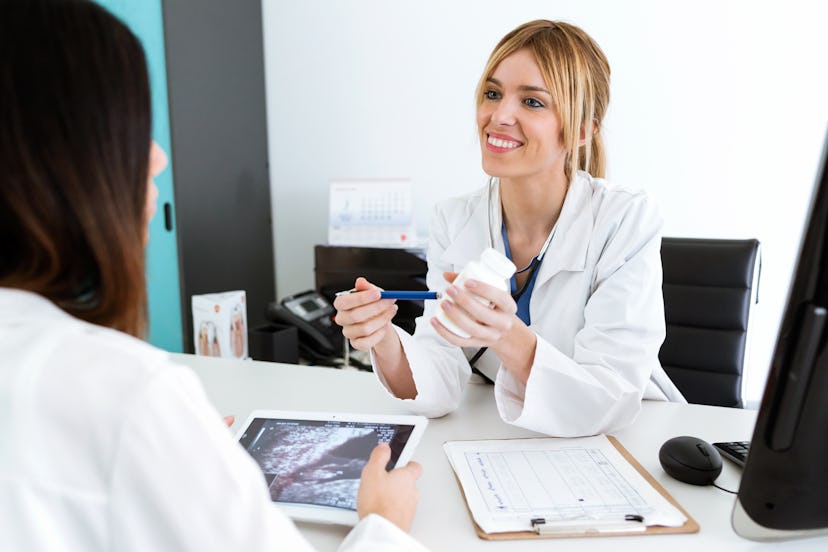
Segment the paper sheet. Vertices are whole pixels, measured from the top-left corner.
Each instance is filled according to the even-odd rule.
[[[530,520],[534,518],[544,518],[548,521],[567,523],[573,520],[610,520],[630,514],[643,515],[646,525],[681,526],[687,518],[645,480],[605,436],[574,439],[559,439],[553,438],[446,442],[444,449],[458,477],[474,520],[485,533],[533,531]]]

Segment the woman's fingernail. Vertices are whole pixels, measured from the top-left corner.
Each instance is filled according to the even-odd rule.
[[[455,297],[458,295],[458,291],[456,287],[452,285],[453,286],[448,286],[446,290],[447,295],[452,296],[450,297]]]
[[[477,285],[475,281],[473,280],[467,280],[464,285],[466,288],[470,289],[474,289]]]

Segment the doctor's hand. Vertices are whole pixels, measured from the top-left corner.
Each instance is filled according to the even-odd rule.
[[[537,343],[537,335],[516,315],[517,306],[510,293],[476,280],[468,280],[462,288],[451,284],[445,291],[449,300],[442,303],[442,307],[447,317],[470,336],[469,338],[460,337],[449,330],[434,316],[430,323],[438,333],[451,344],[463,347],[488,347],[497,354],[504,368],[525,385],[528,379],[533,364]],[[448,272],[443,274],[447,281],[454,283],[457,274]],[[482,303],[479,299],[483,299],[486,303]]]
[[[342,333],[350,342],[355,349],[364,350],[371,349],[381,341],[386,340],[399,339],[392,327],[391,320],[396,315],[398,308],[393,299],[380,299],[380,289],[362,277],[358,277],[354,286],[354,292],[336,297],[333,304],[337,312],[334,321],[342,327]]]
[[[509,293],[478,280],[468,280],[461,286],[452,285],[458,274],[453,272],[446,272],[443,277],[452,284],[445,289],[447,299],[442,302],[442,308],[446,315],[454,324],[471,336],[463,338],[450,331],[435,317],[431,319],[431,324],[440,335],[450,343],[464,347],[485,347],[496,348],[500,342],[506,339],[516,324],[522,324],[516,315],[517,305]]]
[[[423,470],[417,462],[410,462],[405,466],[387,472],[385,468],[391,456],[391,449],[385,442],[375,447],[363,470],[357,497],[357,511],[360,519],[372,513],[382,516],[407,532],[410,528],[419,499],[419,491],[415,485]]]

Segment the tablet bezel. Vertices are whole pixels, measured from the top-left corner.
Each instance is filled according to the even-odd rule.
[[[243,436],[255,419],[278,419],[304,421],[321,421],[389,424],[414,426],[412,431],[401,452],[394,467],[402,467],[408,463],[428,424],[428,419],[418,415],[396,415],[310,411],[260,409],[253,411],[241,425],[235,436],[236,442],[240,443]],[[304,505],[273,501],[281,510],[294,520],[346,525],[357,525],[359,519],[356,511],[328,506]]]

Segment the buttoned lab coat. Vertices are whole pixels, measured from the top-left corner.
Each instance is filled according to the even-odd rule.
[[[579,171],[570,184],[552,241],[539,268],[530,302],[531,328],[537,335],[537,346],[526,386],[505,370],[496,355],[488,350],[475,366],[495,372],[494,393],[500,416],[509,423],[553,436],[579,436],[608,433],[631,424],[640,410],[642,398],[686,402],[659,363],[658,353],[665,336],[660,249],[662,221],[653,202],[644,193],[617,186]],[[490,245],[503,253],[499,184],[495,181],[491,202],[486,189],[439,203],[431,221],[427,281],[429,290],[443,291],[448,285],[441,274],[445,271],[458,272]],[[472,371],[467,360],[477,349],[465,350],[447,343],[428,323],[435,313],[436,301],[426,301],[424,315],[417,319],[414,336],[396,327],[411,368],[418,395],[404,401],[411,410],[434,418],[455,410]],[[373,364],[381,384],[388,388],[380,368]]]
[[[293,524],[271,501],[260,467],[235,440],[208,399],[197,377],[189,368],[171,362],[166,353],[119,332],[81,322],[36,294],[0,287],[0,398],[0,484],[0,549],[11,551],[255,551],[309,551],[313,549]],[[382,517],[372,514],[363,519],[342,543],[341,551],[424,550],[413,538]]]

